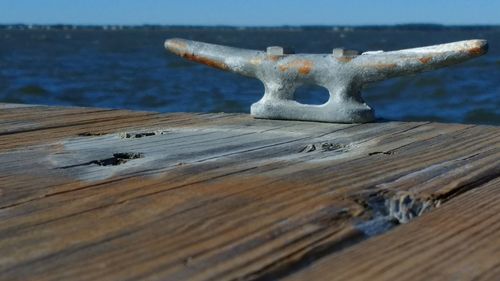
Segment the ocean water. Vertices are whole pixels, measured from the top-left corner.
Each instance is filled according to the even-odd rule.
[[[178,37],[245,48],[264,50],[267,46],[276,45],[292,47],[298,53],[329,53],[336,47],[360,50],[394,50],[476,38],[488,39],[490,47],[489,53],[483,57],[458,65],[414,76],[398,78],[370,85],[363,92],[363,97],[376,111],[377,117],[390,120],[419,121],[424,120],[445,122],[500,125],[500,28],[433,29],[397,28],[369,29],[318,28],[245,29],[211,28],[174,28],[144,29],[130,30],[0,30],[0,102],[101,107],[167,112],[249,112],[250,105],[260,99],[263,93],[263,85],[257,80],[218,70],[183,60],[166,52],[163,47],[164,39]],[[328,98],[326,90],[319,87],[303,87],[297,92],[298,100],[304,103],[320,104]]]

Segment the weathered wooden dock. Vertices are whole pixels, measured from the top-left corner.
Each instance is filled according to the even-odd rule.
[[[500,273],[500,127],[422,122],[385,122],[365,124],[335,124],[252,119],[246,114],[163,114],[87,108],[70,108],[1,104],[0,109],[0,280],[9,280],[391,280],[497,280]]]

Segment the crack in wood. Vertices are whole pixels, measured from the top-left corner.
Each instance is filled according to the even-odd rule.
[[[127,153],[114,153],[112,157],[103,159],[89,161],[84,163],[64,166],[57,168],[60,169],[67,169],[77,167],[93,165],[104,166],[116,166],[124,164],[132,160],[141,158],[145,157],[143,153],[129,152],[125,152]]]
[[[287,263],[287,257],[276,261],[257,271],[252,272],[237,278],[237,280],[255,280],[262,281],[275,280],[290,276],[312,264],[318,260],[341,250],[355,245],[370,238],[386,233],[401,224],[405,224],[425,213],[441,206],[441,203],[448,200],[431,200],[423,201],[412,194],[408,192],[402,192],[389,197],[387,194],[373,193],[369,201],[357,201],[365,206],[367,212],[373,213],[373,218],[357,225],[357,229],[361,230],[362,235],[356,235],[339,243],[323,244],[316,248],[311,248],[299,259]],[[489,182],[494,180],[500,176],[496,175],[477,182],[473,185],[469,185],[466,191],[459,194],[461,194],[483,186]],[[375,229],[368,229],[371,227]]]
[[[106,135],[106,133],[99,132],[95,132],[87,131],[85,132],[79,133],[76,135],[82,137],[99,136]]]
[[[299,151],[299,153],[309,153],[314,151],[329,152],[345,152],[349,151],[350,147],[349,145],[339,143],[327,142],[322,142],[320,143],[314,143],[308,144],[302,147]]]
[[[371,156],[379,154],[387,155],[391,155],[395,152],[391,151],[374,151],[376,152],[371,152],[367,155]]]
[[[138,132],[131,132],[133,133],[127,132],[129,133],[123,133],[119,136],[125,139],[136,138],[134,139],[140,138],[154,136],[167,134],[170,131],[164,130],[158,130],[154,131]]]

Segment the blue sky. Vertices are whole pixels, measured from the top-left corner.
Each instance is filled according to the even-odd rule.
[[[312,24],[329,25],[395,24],[402,23],[478,24],[500,24],[500,1],[494,0],[410,0],[404,1],[376,0],[245,0],[104,0],[0,0],[0,23],[23,23],[52,24],[56,23],[79,24],[168,24],[191,25],[235,25],[239,26],[252,25],[308,25]]]

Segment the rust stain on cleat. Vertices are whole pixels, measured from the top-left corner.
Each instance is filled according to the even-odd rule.
[[[489,48],[486,40],[469,40],[417,48],[392,51],[371,51],[360,53],[352,50],[336,49],[330,54],[295,54],[277,46],[268,47],[266,51],[249,50],[182,39],[170,39],[165,41],[166,49],[184,58],[216,68],[233,72],[261,80],[266,88],[263,98],[251,106],[251,114],[257,118],[297,120],[348,123],[361,123],[370,122],[375,119],[374,110],[362,100],[361,91],[363,85],[399,76],[408,75],[436,69],[459,63],[485,54]],[[327,88],[331,97],[324,105],[313,105],[301,104],[294,100],[294,91],[303,84],[314,84]]]
[[[280,71],[285,72],[289,71],[292,69],[303,75],[306,75],[310,73],[313,67],[313,62],[309,60],[294,60],[296,61],[291,61],[285,64],[279,66]]]
[[[207,57],[199,56],[193,54],[189,54],[187,53],[182,55],[182,57],[194,62],[197,62],[215,68],[223,70],[229,70],[229,67],[224,63],[220,61],[211,59],[212,58]]]
[[[424,64],[430,63],[429,62],[433,59],[430,57],[422,57],[424,58],[419,58],[419,61]]]

